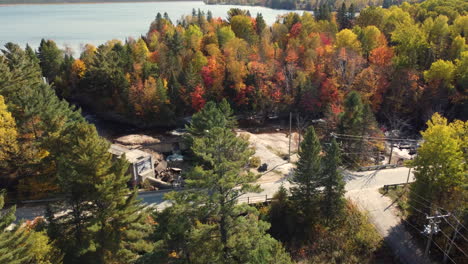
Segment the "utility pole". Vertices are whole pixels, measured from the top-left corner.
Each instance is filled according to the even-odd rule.
[[[289,150],[288,161],[290,164],[291,160],[291,148],[292,132],[292,112],[290,112],[289,119]]]
[[[407,185],[409,182],[410,175],[411,173],[411,168],[413,167],[409,167],[409,169],[406,183]]]
[[[391,148],[388,164],[390,165],[391,164],[391,160],[393,151],[393,147],[394,147],[393,141],[389,144],[391,144]]]
[[[461,223],[460,223],[457,218],[457,225],[455,229],[454,233],[447,250],[446,254],[444,254],[443,262],[444,264],[447,263],[448,258],[448,254],[449,255],[455,240],[460,228]]]
[[[426,216],[426,219],[429,220],[429,225],[425,225],[425,229],[424,229],[423,233],[429,236],[424,254],[425,257],[427,257],[429,252],[430,247],[432,240],[433,234],[439,233],[440,229],[438,224],[442,221],[440,219],[450,216],[450,214],[444,215],[439,215],[437,211],[435,216]]]
[[[296,117],[298,137],[297,149],[297,153],[299,153],[300,149],[301,137],[301,132],[303,127],[302,124],[305,123],[301,121],[300,118],[299,113],[296,113]]]

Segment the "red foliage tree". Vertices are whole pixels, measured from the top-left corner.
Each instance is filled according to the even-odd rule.
[[[194,91],[190,93],[192,102],[192,108],[197,111],[201,110],[204,106],[206,102],[206,101],[203,97],[205,93],[205,91],[202,86],[199,85],[195,87]]]
[[[331,78],[327,78],[322,82],[320,92],[320,101],[322,106],[326,106],[331,104],[331,103],[335,104],[339,104],[340,100],[340,96],[335,80]]]
[[[294,24],[291,28],[289,36],[291,37],[289,38],[294,38],[298,36],[301,33],[302,29],[302,23],[298,22],[299,23]]]
[[[394,55],[393,49],[386,46],[380,46],[371,51],[369,59],[370,62],[374,64],[382,67],[384,66],[388,66],[392,63],[392,59]]]

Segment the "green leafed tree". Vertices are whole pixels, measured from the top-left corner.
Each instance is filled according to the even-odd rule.
[[[424,141],[418,150],[418,154],[411,163],[414,168],[414,174],[416,179],[415,183],[411,185],[410,202],[413,208],[419,208],[419,210],[430,214],[434,213],[438,206],[443,207],[447,209],[462,208],[466,205],[460,197],[464,191],[462,187],[467,182],[466,145],[467,133],[466,126],[466,122],[458,121],[450,123],[436,112],[427,123],[427,129],[421,133]],[[421,202],[423,202],[427,207],[421,207]],[[412,213],[418,214],[417,210]]]

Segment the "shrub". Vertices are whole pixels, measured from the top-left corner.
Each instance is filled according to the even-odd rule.
[[[260,157],[256,156],[254,156],[250,158],[250,160],[249,164],[251,168],[256,168],[260,166],[261,165],[261,161]]]

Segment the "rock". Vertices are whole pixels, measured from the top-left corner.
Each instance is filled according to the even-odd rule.
[[[263,172],[267,171],[268,167],[269,166],[265,163],[263,163],[258,169],[259,172]]]
[[[163,171],[167,169],[167,162],[163,160],[159,162],[155,168],[155,169],[158,174],[158,175],[162,173]]]

